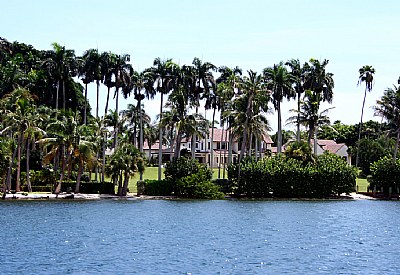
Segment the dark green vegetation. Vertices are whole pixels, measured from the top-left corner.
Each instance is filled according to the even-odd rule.
[[[351,167],[342,159],[338,156],[330,153],[326,153],[317,157],[315,161],[307,160],[304,161],[290,157],[281,156],[257,161],[250,159],[245,160],[240,164],[229,166],[229,177],[233,184],[237,188],[234,192],[238,195],[243,195],[247,197],[292,197],[315,198],[322,198],[343,193],[349,193],[354,191],[356,176],[356,172],[355,168]],[[240,168],[240,178],[236,175]]]
[[[400,93],[398,87],[387,89],[375,107],[376,114],[383,117],[388,123],[362,122],[362,117],[359,125],[329,124],[328,109],[320,111],[321,102],[332,102],[334,85],[333,74],[327,71],[329,61],[312,59],[303,63],[294,59],[267,67],[260,74],[251,70],[244,72],[239,68],[219,67],[194,57],[192,64],[179,66],[170,59],[155,58],[153,66],[140,72],[133,70],[129,56],[89,49],[79,56],[73,51],[54,42],[51,50],[37,50],[33,46],[0,38],[0,175],[3,193],[49,189],[56,193],[65,191],[65,182],[74,182],[73,192],[89,190],[104,192],[106,186],[92,187],[104,183],[107,176],[117,189],[117,194],[123,196],[127,194],[130,180],[138,173],[141,181],[146,164],[158,166],[158,181],[162,179],[161,170],[164,163],[169,163],[165,178],[172,186],[174,194],[184,197],[209,198],[221,198],[220,191],[251,194],[242,183],[248,175],[246,168],[249,156],[258,161],[260,154],[260,142],[269,129],[267,115],[272,105],[278,116],[278,131],[275,136],[278,154],[282,151],[282,146],[286,141],[297,139],[298,144],[288,148],[287,159],[279,165],[293,165],[298,171],[297,162],[310,163],[315,161],[315,170],[320,171],[319,158],[315,157],[316,147],[310,148],[311,141],[322,138],[345,142],[365,175],[370,173],[369,164],[385,156],[390,156],[396,161],[400,134],[399,103]],[[237,167],[237,176],[230,174],[231,183],[222,180],[212,183],[209,170],[186,160],[180,162],[181,155],[194,159],[195,151],[180,150],[182,140],[192,140],[192,149],[197,138],[208,138],[214,140],[215,121],[220,121],[220,127],[233,133],[223,138],[225,144],[232,144],[234,139],[239,141],[239,161],[245,160],[240,167],[233,163],[233,146],[226,146],[227,163],[220,166],[224,178],[227,167]],[[282,129],[281,110],[285,99],[297,101],[297,108],[288,122],[297,126],[296,134]],[[153,99],[158,93],[161,97],[159,119],[154,123],[142,107],[143,101]],[[293,195],[318,196],[341,191],[348,192],[346,188],[330,186],[318,191],[313,186],[302,192],[298,187]],[[373,89],[371,85],[375,71],[370,65],[360,68],[360,83],[366,83],[365,95]],[[87,98],[88,85],[96,85],[96,104],[93,115]],[[125,110],[119,110],[119,96],[136,100]],[[148,156],[143,153],[144,141],[151,147],[158,143],[158,153]],[[290,196],[289,185],[283,185],[280,190],[276,185],[272,192],[281,196]],[[212,110],[211,121],[206,120],[198,111],[203,102],[207,110]],[[99,116],[99,97],[106,98],[104,116]],[[170,157],[163,156],[162,145],[170,149]],[[115,107],[109,107],[110,92],[115,99]],[[100,95],[100,85],[107,87],[105,95]],[[212,149],[209,166],[214,167]],[[282,161],[279,157],[267,161],[276,162]],[[217,109],[221,114],[220,119],[216,118]],[[76,82],[78,77],[83,84]],[[153,187],[160,183],[153,182]]]

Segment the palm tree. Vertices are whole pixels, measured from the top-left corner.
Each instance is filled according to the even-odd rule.
[[[288,99],[295,97],[295,92],[292,86],[294,80],[291,74],[287,70],[282,61],[278,64],[276,64],[272,67],[266,68],[263,73],[268,88],[272,91],[271,96],[272,102],[276,111],[278,112],[278,128],[277,149],[277,153],[280,154],[282,149],[282,128],[281,107],[281,103],[284,97]]]
[[[394,129],[393,129],[396,134],[396,139],[395,148],[393,154],[393,162],[396,162],[398,150],[400,139],[400,86],[396,87],[395,84],[393,88],[388,88],[384,91],[384,95],[377,101],[377,105],[375,107],[374,105],[375,115],[380,116],[388,121],[389,123]]]
[[[253,115],[254,98],[259,94],[264,93],[266,89],[265,88],[262,76],[251,70],[248,72],[248,76],[243,77],[243,81],[240,86],[240,87],[243,92],[242,96],[246,97],[246,106],[245,119],[243,127],[243,135],[240,154],[239,157],[239,163],[243,158],[244,154],[246,150],[247,141],[249,134],[249,123]]]
[[[179,71],[179,66],[172,62],[172,59],[162,60],[160,58],[156,58],[153,63],[153,67],[149,69],[152,74],[155,88],[155,90],[161,95],[160,106],[159,121],[162,121],[163,107],[164,102],[163,101],[163,97],[173,90],[175,82],[177,81],[173,81],[177,78]],[[162,154],[162,146],[163,132],[161,128],[161,123],[159,123],[160,128],[159,135],[159,141],[158,164],[158,180],[161,180]]]
[[[65,47],[60,45],[56,43],[52,43],[53,51],[50,51],[47,59],[45,59],[44,63],[51,75],[53,75],[57,81],[56,92],[56,98],[55,107],[58,111],[59,97],[59,91],[61,85],[62,89],[63,110],[65,110],[65,105],[66,101],[65,96],[65,85],[66,80],[72,76],[75,76],[77,71],[77,65],[74,50],[66,50]]]
[[[309,67],[308,63],[305,63],[302,68],[299,59],[292,59],[287,62],[286,61],[286,65],[290,67],[291,71],[290,74],[292,75],[294,82],[294,88],[297,94],[297,104],[298,104],[297,108],[298,112],[297,129],[297,142],[300,142],[301,137],[300,124],[300,119],[299,114],[300,116],[301,102],[301,96],[304,92],[304,86],[303,88],[304,78],[305,72],[307,71]]]
[[[101,69],[101,57],[97,49],[90,49],[85,51],[82,57],[82,63],[79,69],[79,74],[82,78],[82,80],[85,85],[85,103],[84,112],[83,123],[86,124],[87,118],[87,84],[92,83],[90,82],[96,81],[97,88],[96,105],[96,118],[98,118],[99,89],[100,81],[102,80]]]
[[[308,145],[310,146],[312,138],[314,138],[314,154],[317,155],[317,132],[319,128],[330,123],[329,117],[327,115],[328,111],[335,107],[328,108],[319,113],[319,108],[321,100],[321,94],[314,93],[310,90],[306,90],[304,99],[301,103],[301,111],[295,110],[290,110],[298,114],[287,119],[287,124],[294,124],[299,121],[301,125],[305,126],[308,130]]]
[[[114,63],[115,61],[115,54],[108,52],[103,52],[100,57],[101,66],[101,75],[103,80],[103,84],[107,87],[107,94],[105,108],[104,114],[107,115],[109,102],[109,97],[111,88],[115,86],[115,82],[112,81]]]
[[[83,140],[79,140],[78,144],[74,147],[73,155],[78,161],[78,170],[76,184],[74,193],[79,193],[80,187],[81,177],[83,173],[85,165],[87,165],[91,170],[97,161],[97,159],[94,153],[95,148],[95,144],[89,141]]]
[[[209,62],[202,62],[199,58],[195,57],[192,63],[193,80],[194,86],[193,84],[192,97],[192,104],[195,108],[195,114],[198,115],[198,110],[202,96],[210,94],[210,89],[216,90],[215,84],[216,84],[213,76],[212,71],[214,71],[218,68]],[[195,158],[196,148],[196,144],[197,134],[195,133],[192,139],[191,151],[193,160]]]
[[[126,196],[130,177],[132,175],[136,172],[144,172],[144,167],[143,154],[139,152],[139,150],[131,144],[123,143],[117,149],[111,157],[109,162],[106,168],[106,173],[116,182],[118,182],[118,196]]]
[[[363,118],[364,108],[367,91],[370,92],[372,91],[374,77],[373,76],[375,72],[375,70],[372,66],[368,65],[365,65],[359,69],[359,73],[358,84],[359,85],[363,82],[365,82],[365,89],[362,107],[359,130],[358,141],[361,139],[362,122]],[[357,150],[356,161],[356,167],[358,167],[359,153],[358,155],[359,150]]]

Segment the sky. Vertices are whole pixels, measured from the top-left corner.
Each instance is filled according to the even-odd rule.
[[[362,102],[364,94],[364,85],[357,86],[359,68],[365,65],[372,65],[376,70],[373,90],[367,95],[363,122],[372,119],[380,121],[371,108],[382,95],[385,89],[397,83],[400,73],[400,37],[398,31],[400,24],[400,1],[394,0],[373,1],[369,0],[288,0],[284,1],[258,0],[237,1],[233,0],[172,0],[168,1],[136,0],[85,0],[54,1],[46,0],[0,0],[1,13],[0,22],[0,36],[10,41],[23,42],[41,50],[51,49],[51,43],[56,42],[80,55],[87,49],[96,48],[100,51],[109,51],[119,54],[131,54],[131,63],[134,69],[140,71],[151,66],[155,58],[171,58],[180,65],[191,64],[194,56],[218,66],[241,67],[244,73],[250,69],[258,72],[279,62],[295,58],[303,63],[312,58],[321,60],[328,59],[327,72],[332,72],[335,85],[332,105],[324,104],[320,108],[336,107],[328,113],[332,122],[338,120],[350,125],[360,122]],[[144,101],[146,111],[154,119],[159,110],[159,101]],[[295,101],[283,101],[283,121],[294,114],[288,111],[296,107]],[[89,100],[93,111],[95,107],[95,83],[89,86]],[[277,128],[277,114],[268,114],[273,133]],[[100,111],[104,112],[106,89],[101,89]],[[132,97],[119,104],[121,109],[129,103],[136,104]],[[110,106],[115,106],[111,100]]]

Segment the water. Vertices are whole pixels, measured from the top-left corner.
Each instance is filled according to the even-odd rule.
[[[0,274],[7,274],[298,274],[399,274],[399,265],[400,246],[399,242],[400,202],[394,201],[176,201],[121,201],[104,200],[100,201],[10,201],[0,202]]]

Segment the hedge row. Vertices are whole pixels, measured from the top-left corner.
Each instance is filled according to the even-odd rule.
[[[354,191],[356,176],[356,169],[350,166],[341,158],[333,154],[327,153],[320,156],[313,162],[305,162],[295,159],[282,156],[255,161],[250,159],[244,160],[240,165],[240,177],[239,174],[239,164],[232,165],[228,167],[228,177],[235,187],[235,194],[250,197],[296,197],[319,198],[326,197],[334,194],[349,193]]]
[[[400,187],[400,160],[393,161],[393,159],[388,157],[384,157],[370,165],[371,175],[368,179],[370,186],[370,190],[373,190],[375,186],[377,191],[383,188],[383,192],[387,194],[389,193],[389,187],[396,188],[396,189]]]

